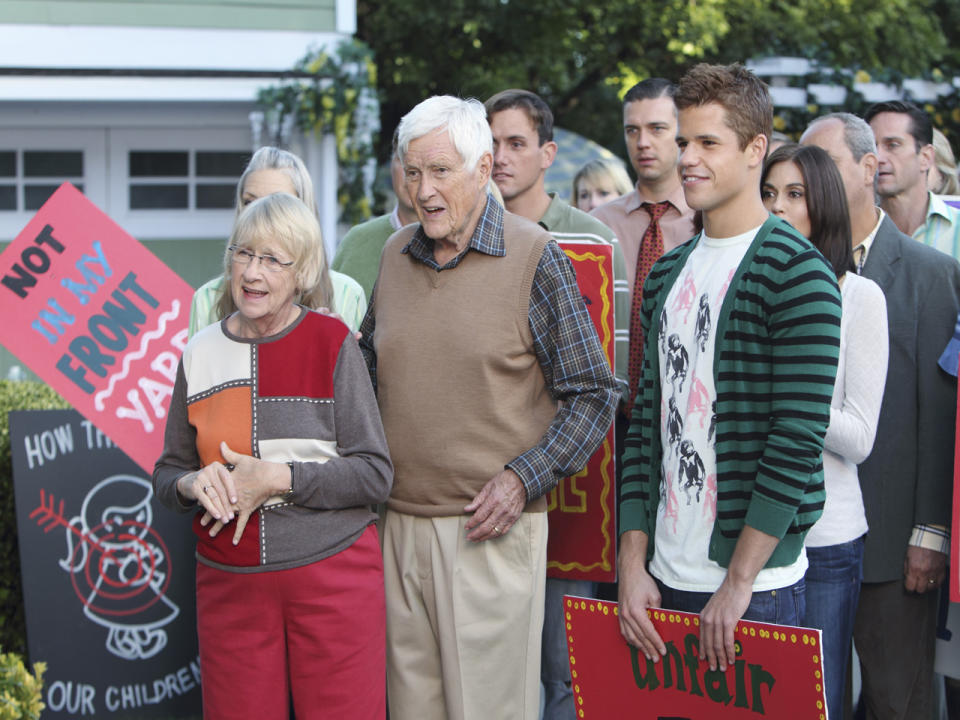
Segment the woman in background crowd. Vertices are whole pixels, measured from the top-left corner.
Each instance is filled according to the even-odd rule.
[[[622,162],[616,157],[595,159],[587,163],[578,171],[573,180],[573,191],[570,203],[582,211],[587,212],[632,190],[632,185]]]
[[[935,194],[948,195],[960,195],[960,182],[957,175],[957,164],[950,143],[941,131],[933,128],[933,144],[935,152],[935,165],[928,171],[927,188]]]
[[[868,530],[856,466],[869,456],[874,441],[887,372],[888,344],[886,305],[883,293],[875,283],[854,272],[849,214],[842,179],[831,157],[819,147],[786,144],[767,157],[761,181],[761,193],[767,210],[787,220],[822,253],[835,272],[842,296],[841,344],[829,426],[826,433],[823,456],[826,500],[822,517],[810,530],[805,541],[809,565],[806,575],[806,612],[804,625],[822,629],[825,690],[830,717],[842,718],[846,672],[862,575],[863,537]]]
[[[392,467],[369,375],[355,338],[342,321],[308,310],[302,300],[320,294],[324,265],[320,228],[314,212],[290,194],[276,193],[252,202],[237,219],[224,260],[223,286],[236,310],[224,319],[201,330],[189,341],[179,365],[164,438],[164,450],[152,474],[156,496],[166,507],[195,514],[193,529],[197,539],[197,617],[204,718],[287,718],[291,696],[297,720],[337,717],[381,719],[385,716],[385,605],[382,558],[371,505],[386,500],[392,484]]]
[[[316,215],[317,209],[312,180],[302,160],[292,153],[275,147],[262,147],[252,156],[237,185],[236,217],[254,200],[275,193],[286,193],[297,197]],[[366,310],[366,299],[361,286],[349,276],[328,269],[325,260],[322,264],[322,275],[313,296],[303,300],[311,309],[326,308],[338,314],[354,332],[358,329]],[[229,315],[235,308],[229,292],[224,285],[222,276],[210,280],[195,292],[191,306],[189,333],[191,337],[200,329]],[[321,243],[318,252],[325,252]]]

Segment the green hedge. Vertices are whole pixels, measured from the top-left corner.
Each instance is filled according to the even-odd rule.
[[[39,382],[17,382],[0,380],[0,647],[26,656],[26,640],[15,507],[14,499],[8,413],[13,410],[48,409],[62,409],[71,407],[64,399],[48,386]]]

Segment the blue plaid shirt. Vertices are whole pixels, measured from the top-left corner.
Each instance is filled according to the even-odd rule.
[[[559,402],[558,411],[546,432],[537,444],[505,465],[521,478],[529,502],[550,491],[561,478],[575,474],[583,468],[611,425],[619,396],[618,388],[583,302],[570,260],[552,239],[546,246],[537,267],[531,289],[529,320],[536,355],[551,396]],[[433,256],[434,243],[419,227],[402,252],[438,272],[454,270],[467,252],[478,252],[497,257],[506,256],[503,226],[504,208],[493,198],[489,198],[466,250],[442,267],[437,264]],[[373,296],[360,329],[362,336],[360,343],[375,389],[377,360],[374,348],[376,310]]]

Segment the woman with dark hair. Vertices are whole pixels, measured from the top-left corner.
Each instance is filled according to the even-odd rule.
[[[819,147],[791,144],[780,147],[767,158],[761,180],[761,193],[767,210],[787,220],[822,253],[836,274],[842,297],[841,344],[830,422],[825,438],[823,459],[826,499],[823,514],[807,535],[806,610],[804,625],[822,629],[825,690],[830,717],[842,717],[845,680],[862,572],[863,539],[867,526],[856,466],[868,457],[874,442],[887,371],[888,345],[886,305],[883,293],[875,283],[859,275],[853,261],[849,215],[842,179],[831,157]]]

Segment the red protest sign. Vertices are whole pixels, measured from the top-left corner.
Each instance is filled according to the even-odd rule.
[[[167,409],[172,392],[179,358],[187,338],[188,313],[193,292],[191,287],[67,182],[56,191],[0,257],[0,308],[6,321],[0,325],[0,342],[112,439],[134,461],[149,473],[161,451]]]
[[[737,659],[724,673],[709,670],[706,662],[699,660],[699,615],[658,609],[647,611],[667,648],[667,655],[654,664],[625,642],[620,633],[617,603],[564,596],[564,608],[572,680],[578,718],[603,720],[626,716],[680,720],[786,718],[793,720],[826,720],[827,713],[822,678],[821,631],[741,620],[736,629]]]
[[[601,446],[590,459],[586,467],[576,475],[562,480],[548,496],[548,576],[609,582],[615,580],[615,507],[616,499],[615,482],[614,431],[612,425]],[[559,241],[576,271],[578,285],[611,367],[614,368],[613,261],[613,246],[592,243]]]

